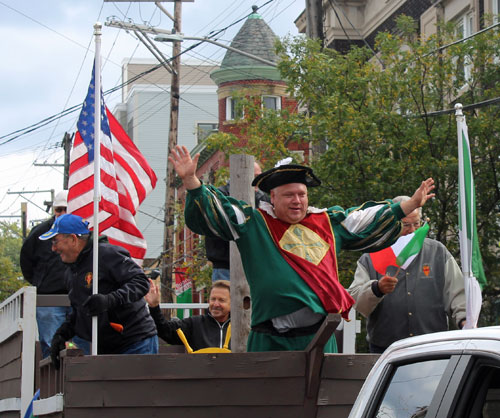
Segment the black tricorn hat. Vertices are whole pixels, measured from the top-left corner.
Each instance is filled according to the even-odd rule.
[[[261,190],[268,193],[274,188],[285,184],[294,183],[300,183],[304,184],[308,187],[314,187],[318,186],[322,183],[314,174],[311,168],[306,166],[290,164],[275,167],[262,173],[255,178],[252,183],[252,186],[256,186]]]

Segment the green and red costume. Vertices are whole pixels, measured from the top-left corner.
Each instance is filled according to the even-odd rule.
[[[315,314],[340,313],[346,317],[354,301],[338,281],[337,259],[340,249],[357,250],[368,252],[377,251],[390,245],[398,238],[401,228],[400,219],[405,216],[399,205],[390,201],[368,202],[360,206],[345,210],[339,207],[333,207],[321,210],[310,208],[306,217],[298,224],[289,224],[276,218],[271,205],[256,210],[246,203],[224,195],[212,186],[204,185],[188,192],[185,210],[186,225],[195,233],[235,241],[240,252],[243,266],[250,289],[252,301],[252,328],[274,318],[293,313],[308,306]],[[248,342],[248,351],[303,350],[315,334],[301,335],[291,338],[266,333],[251,331]],[[336,352],[335,342],[333,338],[325,352]]]

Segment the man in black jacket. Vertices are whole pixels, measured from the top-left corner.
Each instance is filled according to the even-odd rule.
[[[230,285],[229,281],[223,280],[216,281],[213,285],[210,293],[208,313],[201,315],[185,318],[181,320],[177,318],[167,321],[161,312],[159,305],[160,299],[160,293],[157,285],[150,279],[150,291],[145,297],[157,328],[159,337],[168,343],[174,345],[181,345],[183,344],[176,332],[177,328],[181,328],[189,344],[194,351],[209,347],[215,347],[222,348],[224,344],[228,327],[230,323]]]
[[[99,266],[98,285],[99,293],[92,295],[94,241],[85,221],[79,216],[67,214],[58,218],[50,230],[41,236],[41,240],[52,239],[52,248],[68,266],[65,277],[68,294],[73,310],[68,318],[55,333],[51,346],[51,357],[57,368],[59,364],[59,351],[65,348],[65,343],[75,335],[87,341],[91,341],[92,331],[91,316],[98,316],[98,354],[154,354],[158,352],[158,342],[155,324],[148,311],[143,297],[148,292],[149,286],[148,280],[141,267],[132,260],[128,251],[120,247],[99,240]]]
[[[216,282],[218,280],[230,280],[230,266],[229,262],[230,258],[229,242],[218,238],[206,236],[205,241],[206,254],[207,258],[212,264],[212,282]],[[270,202],[269,196],[265,193],[257,188],[255,188],[255,207],[258,208],[261,201]],[[229,196],[229,183],[218,188],[224,195]],[[254,162],[254,176],[258,176],[262,171],[260,165],[256,162]]]
[[[53,204],[54,216],[34,227],[22,245],[20,255],[20,265],[24,279],[37,288],[37,294],[43,295],[52,294],[66,294],[67,290],[64,281],[64,274],[66,267],[61,260],[58,254],[51,251],[51,242],[38,240],[40,236],[48,231],[58,217],[66,213],[68,191],[64,190],[58,193],[55,197]],[[43,358],[50,356],[50,346],[53,335],[71,311],[71,307],[37,307],[36,314],[39,337]]]

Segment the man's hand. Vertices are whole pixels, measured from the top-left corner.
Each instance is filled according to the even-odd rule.
[[[378,287],[381,293],[386,294],[392,293],[395,289],[396,286],[399,280],[395,277],[384,275],[378,282]]]
[[[110,308],[110,299],[109,295],[99,294],[95,294],[90,296],[89,296],[83,304],[83,306],[86,310],[87,314],[91,316],[95,316],[106,311]]]
[[[410,200],[405,201],[401,203],[401,208],[406,215],[408,215],[416,209],[423,206],[429,199],[434,197],[436,195],[434,193],[430,193],[435,187],[433,178],[429,178],[423,181],[419,187],[414,193]]]
[[[51,361],[57,371],[60,367],[60,351],[65,349],[66,348],[65,343],[66,342],[65,338],[60,335],[61,334],[56,333],[53,337],[51,342],[50,353]]]
[[[149,291],[144,297],[146,301],[150,307],[155,307],[159,305],[160,301],[160,293],[159,288],[152,279],[149,279],[150,283],[150,287]]]
[[[201,182],[196,176],[196,170],[200,154],[196,154],[192,160],[189,152],[185,146],[177,145],[172,151],[168,159],[172,163],[177,174],[183,181],[183,183],[187,190],[195,189],[201,186]]]

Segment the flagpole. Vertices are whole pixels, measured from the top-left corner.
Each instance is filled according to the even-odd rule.
[[[101,44],[102,24],[97,21],[94,26],[95,45],[94,78],[95,105],[94,112],[94,182],[93,205],[93,267],[92,294],[98,294],[98,250],[99,228],[98,216],[99,214],[99,203],[101,198],[100,181],[100,155],[101,115],[102,111],[101,98]],[[91,355],[97,355],[98,331],[98,316],[92,316],[92,342]]]

